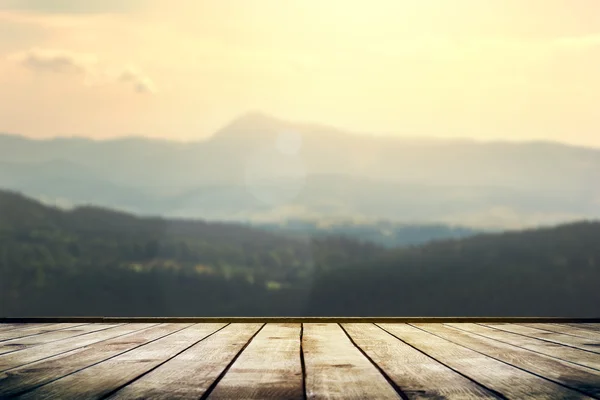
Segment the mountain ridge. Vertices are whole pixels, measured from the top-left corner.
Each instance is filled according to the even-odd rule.
[[[478,139],[458,136],[448,137],[411,135],[388,133],[377,133],[361,132],[342,128],[320,122],[288,120],[260,110],[250,110],[233,118],[211,134],[198,139],[188,139],[182,140],[165,137],[150,137],[142,135],[128,135],[105,138],[93,138],[77,135],[61,135],[50,137],[38,138],[23,134],[0,131],[0,138],[13,138],[44,142],[49,142],[59,140],[75,140],[94,142],[115,142],[133,140],[140,140],[154,142],[168,142],[178,144],[194,144],[203,143],[212,139],[223,133],[231,127],[256,123],[271,126],[278,125],[284,128],[296,127],[335,132],[341,133],[345,135],[404,141],[445,142],[457,143],[523,145],[543,145],[567,147],[584,150],[600,151],[600,146],[589,146],[560,141],[543,139],[510,140],[496,139]]]
[[[250,114],[242,116],[221,128],[212,139],[188,143],[140,138],[98,141],[83,139],[62,139],[43,141],[0,137],[0,159],[5,164],[0,173],[0,188],[20,190],[31,196],[73,204],[90,203],[147,214],[232,220],[296,218],[302,215],[326,217],[344,214],[349,218],[388,219],[398,222],[456,223],[462,220],[473,227],[508,228],[565,221],[578,217],[600,218],[600,190],[595,183],[600,180],[600,151],[548,142],[519,143],[515,142],[484,143],[449,139],[414,141],[398,138],[351,134],[318,125],[292,123],[263,114]]]

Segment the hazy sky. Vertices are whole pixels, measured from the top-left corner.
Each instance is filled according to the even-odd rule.
[[[203,138],[234,117],[249,110],[261,110],[287,119],[320,122],[353,130],[427,136],[459,136],[486,139],[545,139],[600,146],[600,0],[587,0],[146,0],[0,0],[0,131],[43,137],[59,135],[79,135],[100,138],[134,134],[177,139]]]

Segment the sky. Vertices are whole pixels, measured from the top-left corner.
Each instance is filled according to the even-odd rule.
[[[85,136],[99,139],[135,135],[190,141],[205,138],[239,115],[255,109],[291,121],[317,122],[359,132],[432,137],[468,137],[483,140],[549,140],[600,147],[600,11],[600,0],[375,0],[368,1],[324,0],[0,0],[0,131],[42,138],[57,136]]]

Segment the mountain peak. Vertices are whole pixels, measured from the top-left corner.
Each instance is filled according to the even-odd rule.
[[[239,116],[232,121],[234,122],[255,123],[259,123],[279,121],[279,119],[265,112],[258,110],[251,110]]]
[[[272,128],[277,126],[286,125],[287,123],[283,120],[261,111],[250,111],[239,116],[233,120],[228,124],[226,128],[236,127],[253,128]]]
[[[263,112],[257,111],[251,111],[241,115],[219,130],[213,135],[213,138],[255,138],[259,137],[270,136],[289,125],[290,124]]]

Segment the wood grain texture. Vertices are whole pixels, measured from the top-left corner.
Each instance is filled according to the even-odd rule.
[[[14,351],[21,350],[52,342],[101,330],[106,329],[106,325],[98,324],[86,324],[84,325],[77,325],[73,327],[39,334],[5,341],[0,343],[0,354],[10,353]]]
[[[0,323],[0,332],[3,332],[11,330],[27,328],[33,327],[37,327],[51,325],[51,323]]]
[[[341,324],[354,341],[396,384],[409,399],[492,399],[499,398],[481,386],[464,377],[442,364],[389,334],[373,324]]]
[[[0,333],[19,332],[17,337],[0,342],[0,353],[12,347],[14,351],[0,354],[0,398],[149,399],[261,398],[420,399],[526,398],[547,399],[600,399],[600,354],[573,346],[592,346],[599,332],[596,325],[520,321],[513,333],[498,320],[493,320],[501,329],[478,323],[458,323],[447,318],[443,324],[426,322],[396,323],[375,324],[356,321],[342,324],[319,322],[299,324],[290,322],[264,323],[252,318],[246,323],[216,323],[170,322],[149,318],[150,322],[126,323],[127,318],[109,323],[93,323],[84,319],[41,325],[0,325]]]
[[[509,332],[514,333],[547,341],[554,343],[565,345],[600,354],[600,341],[596,340],[591,340],[568,334],[555,332],[527,326],[513,324],[509,325],[486,325]]]
[[[377,369],[352,343],[338,324],[329,323],[325,324],[313,323],[304,324],[303,346],[306,374],[305,382],[307,398],[314,399],[397,399],[402,398]]]
[[[303,378],[300,354],[300,338],[301,328],[300,324],[266,324],[251,341],[232,365],[225,375],[218,383],[208,398],[216,399],[303,399]]]
[[[102,398],[170,359],[222,327],[224,324],[181,324],[173,327],[175,331],[163,337],[103,362],[64,377],[33,390],[19,397],[23,399],[48,399],[61,398],[96,399]]]
[[[594,331],[600,331],[600,323],[583,323],[579,324],[571,323],[566,323],[563,325],[568,325],[583,329],[586,329]]]
[[[510,399],[526,399],[530,398],[541,399],[577,399],[590,398],[552,382],[469,349],[450,342],[412,326],[404,324],[381,324],[380,326],[405,342],[417,348],[456,371]]]
[[[586,366],[600,371],[600,357],[596,354],[550,342],[545,341],[493,328],[488,326],[477,324],[461,324],[460,328],[496,340],[546,355],[576,364]]]
[[[73,338],[69,338],[50,343],[45,344],[11,353],[0,355],[0,372],[21,366],[66,352],[123,334],[129,333],[135,330],[134,325],[130,324],[115,325],[110,324],[104,325],[106,329],[78,336]]]
[[[514,346],[502,343],[474,334],[460,330],[460,324],[448,324],[448,326],[440,324],[414,324],[419,328],[450,341],[517,367],[544,377],[560,384],[581,392],[587,395],[596,397],[600,397],[600,372],[589,368],[576,365]]]
[[[567,325],[559,324],[533,323],[531,324],[521,324],[521,325],[553,332],[561,333],[580,337],[588,339],[596,342],[600,342],[600,331],[589,330],[582,327],[575,327]]]
[[[2,332],[0,332],[0,343],[4,342],[4,341],[27,337],[41,334],[58,330],[65,329],[81,325],[84,325],[81,323],[58,323],[56,324],[43,324],[36,326],[28,326],[10,330]]]
[[[130,324],[129,328],[137,328],[137,331],[83,347],[52,357],[1,373],[0,374],[0,398],[17,395],[24,392],[77,371],[144,344],[151,340],[161,337],[171,332],[173,328],[169,325],[151,324]]]
[[[231,324],[202,341],[198,343],[154,370],[138,379],[115,393],[108,398],[121,400],[128,399],[171,399],[176,400],[201,398],[212,384],[226,368],[238,353],[264,324],[253,323],[255,324]],[[261,354],[259,358],[265,356]]]

